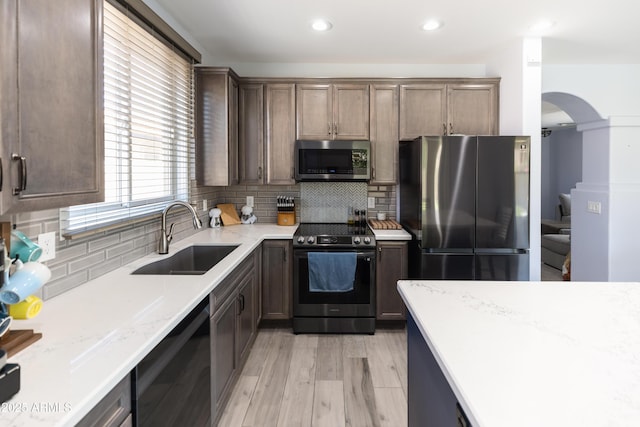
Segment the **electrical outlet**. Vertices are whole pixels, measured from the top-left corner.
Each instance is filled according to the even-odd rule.
[[[42,248],[42,253],[38,261],[45,261],[50,260],[55,258],[56,242],[56,232],[49,232],[49,233],[38,234],[38,240],[37,244]]]
[[[593,213],[597,214],[601,214],[601,204],[600,202],[592,201],[588,201],[587,206],[587,211]]]
[[[246,205],[250,207],[254,207],[254,196],[247,196],[246,199]]]
[[[203,202],[203,211],[207,211],[208,209],[208,204],[206,199],[204,199]]]
[[[374,209],[376,204],[375,201],[375,197],[368,197],[368,208],[370,209]]]

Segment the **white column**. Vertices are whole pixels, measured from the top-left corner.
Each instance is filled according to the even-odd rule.
[[[542,42],[540,38],[524,38],[503,48],[487,63],[487,74],[501,77],[500,100],[500,135],[527,135],[531,136],[530,172],[530,280],[540,280],[541,271],[541,245],[540,222],[541,198],[541,105],[542,83],[541,70]]]
[[[583,131],[583,179],[572,192],[572,281],[640,281],[640,260],[637,249],[640,247],[638,217],[640,210],[640,116],[613,116],[606,120],[579,125],[578,130]]]

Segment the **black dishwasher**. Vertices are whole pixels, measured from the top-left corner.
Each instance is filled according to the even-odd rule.
[[[211,426],[211,368],[209,298],[207,297],[146,356],[137,366],[132,373],[133,405],[134,426]]]

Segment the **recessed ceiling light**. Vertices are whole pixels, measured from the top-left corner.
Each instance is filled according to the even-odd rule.
[[[435,19],[432,19],[427,21],[423,24],[421,28],[426,31],[433,31],[438,29],[442,26],[441,22]]]
[[[320,32],[331,30],[332,26],[331,22],[328,21],[323,19],[318,19],[313,21],[311,25],[313,29],[314,30]]]
[[[550,20],[545,19],[537,22],[529,27],[531,31],[535,32],[536,33],[540,33],[545,31],[548,30],[553,27],[555,23],[554,22]]]

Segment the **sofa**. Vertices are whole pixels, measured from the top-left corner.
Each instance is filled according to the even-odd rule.
[[[541,239],[541,258],[542,262],[562,271],[563,264],[569,253],[571,248],[571,234],[544,234]]]
[[[541,258],[542,262],[555,268],[562,270],[564,262],[571,249],[571,199],[569,194],[563,193],[559,195],[560,202],[558,206],[558,214],[559,220],[547,220],[545,219],[541,221]]]

